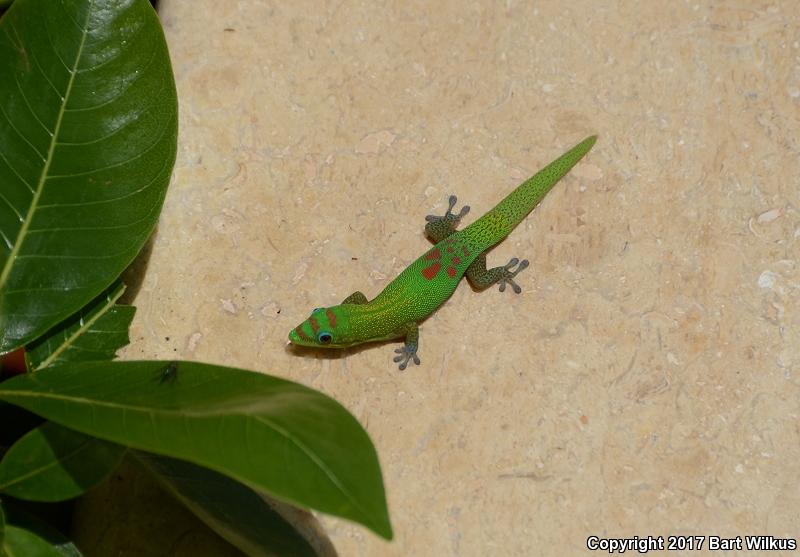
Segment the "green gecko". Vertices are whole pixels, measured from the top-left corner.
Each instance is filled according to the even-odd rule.
[[[309,318],[288,333],[291,344],[310,347],[343,348],[367,342],[405,338],[405,345],[397,350],[394,360],[403,371],[410,361],[421,365],[417,353],[419,345],[419,324],[448,300],[465,274],[476,289],[484,289],[498,282],[501,293],[509,283],[516,294],[522,289],[513,281],[517,274],[528,266],[528,261],[513,258],[504,266],[487,269],[485,252],[503,239],[530,213],[547,193],[594,145],[598,136],[590,136],[578,144],[519,186],[490,211],[462,230],[455,230],[470,208],[465,205],[457,215],[452,212],[457,202],[456,196],[450,196],[448,210],[444,216],[427,216],[426,233],[435,245],[398,275],[380,294],[371,301],[360,291],[354,292],[339,305],[326,308],[315,308]]]

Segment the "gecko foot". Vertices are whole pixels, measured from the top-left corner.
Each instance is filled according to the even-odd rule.
[[[448,209],[444,216],[432,215],[428,215],[425,217],[427,222],[433,222],[446,221],[448,220],[453,223],[455,227],[462,218],[469,212],[470,208],[468,205],[463,206],[457,215],[452,212],[457,202],[457,196],[451,195],[448,200],[449,204]]]
[[[521,287],[515,283],[513,279],[517,274],[529,266],[529,260],[523,260],[521,261],[516,258],[512,258],[503,268],[503,275],[499,281],[499,288],[500,292],[504,292],[507,284],[510,284],[514,292],[518,295],[522,291]],[[516,265],[518,265],[515,271],[510,270]]]
[[[406,369],[409,361],[413,360],[414,364],[420,365],[420,359],[417,354],[417,344],[408,344],[395,350],[395,353],[400,354],[394,357],[393,361],[399,364],[399,368],[401,371]]]

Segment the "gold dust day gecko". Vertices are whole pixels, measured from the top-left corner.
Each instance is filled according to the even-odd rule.
[[[404,338],[405,345],[397,350],[395,360],[403,371],[411,360],[418,365],[419,323],[429,316],[451,296],[464,274],[476,289],[484,289],[498,282],[501,293],[509,283],[515,293],[521,293],[521,288],[513,281],[517,274],[528,266],[528,260],[511,259],[506,265],[487,269],[485,252],[503,239],[530,213],[549,191],[594,145],[598,136],[589,136],[516,188],[491,210],[461,231],[455,229],[470,209],[466,205],[456,215],[452,211],[458,199],[450,195],[448,211],[442,216],[427,216],[426,233],[435,245],[405,269],[372,300],[357,290],[337,306],[314,309],[309,318],[288,333],[290,342],[294,345],[325,348],[343,348],[367,342]]]

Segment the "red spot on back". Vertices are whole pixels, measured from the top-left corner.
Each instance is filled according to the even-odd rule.
[[[422,270],[422,275],[428,280],[432,280],[437,274],[441,268],[441,263],[437,262]]]
[[[328,322],[332,328],[337,326],[336,325],[336,314],[329,309],[326,309],[325,311]]]
[[[454,267],[450,266],[447,269],[447,273],[451,279],[456,277],[457,271]]]
[[[448,245],[450,246],[447,246],[446,251],[449,253],[453,253],[454,249],[452,245]]]
[[[454,256],[452,259],[453,266],[454,265],[458,265],[461,261],[461,260],[458,256]]]
[[[465,246],[462,247],[462,252],[464,256],[465,257],[469,257],[470,253],[467,247]]]
[[[425,257],[426,260],[433,260],[438,259],[441,257],[441,253],[439,249],[437,248],[432,251],[427,255]]]

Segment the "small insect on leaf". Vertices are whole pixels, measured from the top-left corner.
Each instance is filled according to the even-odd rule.
[[[159,370],[158,373],[158,379],[161,384],[167,383],[172,384],[176,381],[178,373],[178,367],[179,363],[177,361],[173,361]]]

